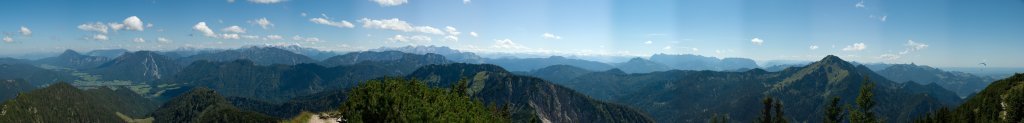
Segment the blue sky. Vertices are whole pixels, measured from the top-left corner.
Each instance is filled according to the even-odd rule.
[[[0,31],[5,39],[0,45],[0,55],[40,52],[56,52],[65,49],[84,50],[122,48],[133,50],[167,50],[182,47],[213,48],[236,48],[247,45],[292,44],[337,51],[357,51],[375,48],[414,45],[441,45],[472,52],[509,52],[564,55],[615,55],[648,56],[655,53],[692,54],[721,57],[742,57],[760,60],[816,60],[832,53],[849,60],[868,62],[911,63],[945,67],[974,67],[983,61],[994,67],[1023,67],[1024,39],[1024,0],[957,1],[935,0],[771,0],[474,0],[172,0],[5,0],[0,6],[4,19],[0,19]],[[202,21],[209,30],[197,27]],[[31,33],[22,33],[21,27],[27,28]],[[260,18],[269,22],[260,24]]]

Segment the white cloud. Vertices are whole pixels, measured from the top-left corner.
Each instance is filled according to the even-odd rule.
[[[432,41],[432,39],[431,38],[426,36],[416,35],[417,36],[412,36],[410,39],[413,41],[424,43],[427,43]]]
[[[541,36],[545,39],[555,39],[557,40],[562,38],[562,37],[549,33],[543,33]]]
[[[456,42],[460,40],[459,39],[457,36],[448,35],[450,36],[445,36],[444,39],[446,41],[452,41]]]
[[[101,33],[105,33],[104,34],[108,32],[108,27],[101,23],[98,22],[94,23],[88,23],[77,26],[78,29],[86,31],[92,31]]]
[[[239,39],[241,38],[239,34],[221,34],[219,37],[223,39]]]
[[[475,32],[470,32],[469,34],[474,37],[478,37],[478,34]]]
[[[240,27],[236,25],[234,26],[230,26],[222,29],[223,32],[232,33],[246,33],[246,30],[245,29]]]
[[[125,25],[126,24],[118,23],[108,23],[108,25],[111,29],[115,31],[119,30],[124,29]]]
[[[142,43],[146,42],[146,40],[142,38],[136,38],[132,39],[132,41],[138,43]]]
[[[842,49],[844,51],[861,51],[865,49],[866,49],[866,45],[863,43],[854,43],[853,45],[849,45]]]
[[[471,3],[471,0],[463,0],[463,4],[467,4]]]
[[[373,20],[366,18],[364,18],[359,21],[363,23],[363,28],[380,29],[385,29],[401,31],[407,31],[405,32],[413,31],[413,29],[412,25],[404,21],[400,20],[396,18],[386,19],[377,20]]]
[[[9,43],[14,41],[13,38],[12,38],[8,36],[4,36],[2,40],[5,42]]]
[[[377,3],[381,6],[387,7],[392,6],[396,6],[404,4],[408,2],[407,0],[370,0]]]
[[[690,49],[694,52],[698,52],[700,50],[697,48],[692,48]]]
[[[331,21],[326,18],[312,18],[308,21],[314,22],[313,23],[326,25],[333,26],[341,28],[353,28],[354,26],[353,24],[347,21],[343,21],[345,20],[335,22]]]
[[[319,38],[313,37],[303,37],[296,35],[292,37],[292,40],[297,41],[302,41],[315,43],[318,42],[322,42]]]
[[[415,28],[417,32],[432,34],[442,35],[445,33],[438,29],[433,27],[427,26],[420,26]]]
[[[815,50],[819,48],[820,47],[816,45],[812,45],[808,48],[811,50]]]
[[[753,38],[752,40],[751,38],[751,42],[756,45],[760,46],[762,45],[764,41],[761,39],[757,38]]]
[[[457,31],[457,29],[453,27],[449,26],[444,27],[446,28],[445,31],[449,34],[455,36],[457,36],[461,34],[461,32]]]
[[[522,45],[516,43],[509,39],[495,39],[495,44],[491,47],[495,48],[508,49],[528,49],[528,48]]]
[[[228,3],[232,3],[236,1],[234,0],[227,0]]]
[[[193,26],[193,30],[201,33],[205,36],[210,37],[217,37],[216,33],[215,33],[207,26],[205,22],[198,22],[197,24]]]
[[[665,50],[670,50],[673,48],[670,46],[666,46],[661,49]]]
[[[864,8],[865,7],[864,2],[865,1],[861,1],[857,3],[854,5],[856,8]]]
[[[95,35],[88,39],[100,41],[105,41],[110,39],[105,35],[103,34],[99,34]]]
[[[307,15],[307,13],[303,12],[299,14],[301,15],[299,16],[306,17]]]
[[[19,33],[21,33],[21,35],[25,36],[29,36],[33,33],[32,32],[29,28],[23,26],[21,27],[20,28]]]
[[[653,44],[653,42],[649,40],[645,42],[643,43],[645,44],[649,44],[647,45]]]
[[[143,22],[136,16],[131,16],[127,18],[122,22],[112,22],[105,24],[99,22],[82,24],[77,27],[78,29],[86,31],[91,31],[100,33],[104,34],[108,33],[108,30],[111,29],[115,31],[123,29],[128,30],[143,31],[145,27]],[[149,24],[150,26],[153,24]]]
[[[905,50],[900,52],[896,54],[889,53],[879,56],[880,59],[893,60],[901,58],[903,56],[915,51],[922,50],[928,47],[929,45],[923,43],[919,43],[911,40],[908,40],[906,44],[903,45],[906,47]]]
[[[908,41],[905,45],[909,47],[911,48],[909,49],[918,50],[923,49],[928,47],[929,45],[922,43],[918,43],[911,40],[908,40]]]
[[[928,47],[929,45],[922,43],[915,42],[911,40],[907,40],[909,41],[905,44],[904,44],[907,48],[903,51],[899,52],[900,55],[909,54],[907,53],[911,52],[924,49]]]
[[[125,24],[127,30],[144,31],[144,25],[140,18],[139,18],[136,16],[131,16],[127,18],[122,22]]]
[[[286,1],[287,0],[248,0],[249,2],[261,4],[269,4],[278,3]]]
[[[446,32],[450,35],[445,36],[443,40],[446,41],[452,41],[456,42],[459,41],[459,37],[458,37],[461,33],[454,27],[450,26],[446,26],[445,28],[445,32]]]
[[[172,40],[162,37],[158,37],[157,40],[160,44],[161,43],[167,44],[172,42]]]
[[[274,24],[265,18],[260,18],[258,19],[249,21],[249,23],[256,24],[260,26],[261,28],[266,29],[269,27],[273,27],[274,25]]]
[[[400,20],[396,18],[388,19],[375,20],[364,18],[359,21],[363,23],[363,28],[376,29],[380,29],[393,30],[407,32],[417,32],[431,34],[444,35],[444,33],[439,29],[433,27],[427,26],[414,26],[404,21]]]
[[[283,39],[283,37],[279,35],[266,35],[268,36],[264,36],[269,40],[279,40]]]

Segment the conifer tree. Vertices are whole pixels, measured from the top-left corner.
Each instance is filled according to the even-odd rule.
[[[839,97],[833,97],[833,98],[830,103],[826,109],[824,123],[841,123],[842,121],[842,110],[839,105],[840,99]]]

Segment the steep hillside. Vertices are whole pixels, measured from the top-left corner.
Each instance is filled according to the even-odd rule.
[[[969,98],[961,105],[953,110],[935,110],[928,116],[922,116],[914,122],[931,123],[963,123],[978,122],[1001,123],[1007,123],[1024,121],[1024,74],[1017,73],[1010,77],[1000,80],[994,81],[983,90],[976,95]]]
[[[228,97],[227,100],[237,107],[244,110],[253,111],[279,118],[289,118],[294,117],[304,111],[311,112],[324,112],[337,110],[340,105],[346,100],[347,89],[345,90],[330,90],[321,92],[314,94],[296,97],[283,103],[279,104],[241,97]]]
[[[158,109],[153,112],[152,115],[155,119],[156,123],[175,123],[198,122],[276,122],[278,119],[254,112],[240,110],[231,105],[229,102],[212,90],[199,87],[201,88],[195,88],[189,92],[179,96],[166,103]]]
[[[117,115],[120,113],[135,118],[141,118],[156,108],[156,104],[126,89],[118,89],[116,91],[103,87],[97,89],[87,90],[80,90],[66,83],[56,83],[44,88],[24,93],[13,99],[3,102],[3,108],[4,115],[0,115],[0,122],[126,122]]]
[[[407,77],[418,80],[422,80],[428,84],[437,87],[451,87],[460,80],[464,79],[468,81],[467,88],[465,93],[474,98],[479,98],[488,103],[507,104],[514,108],[512,118],[518,120],[530,119],[534,114],[543,121],[552,122],[653,122],[644,113],[625,106],[597,101],[570,89],[549,82],[538,78],[514,75],[495,65],[481,65],[457,63],[453,64],[424,66]]]
[[[585,69],[569,65],[553,65],[547,67],[530,71],[526,75],[532,76],[540,78],[551,81],[567,81],[574,78],[593,72]]]
[[[28,64],[0,64],[0,79],[23,79],[28,82],[32,86],[37,87],[53,83],[60,81],[73,81],[79,78],[68,73],[55,71],[41,68]]]
[[[352,87],[360,82],[384,76],[400,76],[405,75],[424,65],[449,63],[444,57],[435,54],[421,55],[407,54],[407,56],[392,60],[384,61],[362,62],[350,65],[331,67],[325,67],[315,64],[279,65],[262,66],[247,60],[240,60],[229,62],[220,62],[198,61],[187,67],[181,73],[172,78],[160,80],[160,84],[173,85],[186,88],[203,86],[217,91],[226,96],[233,97],[242,97],[277,103],[281,103],[291,98],[320,92],[326,90]],[[160,95],[165,97],[176,95]]]
[[[928,111],[948,106],[959,105],[963,101],[953,92],[934,86],[923,86],[916,83],[898,83],[888,80],[874,72],[865,66],[855,66],[835,56],[830,55],[821,60],[796,71],[788,72],[784,71],[788,76],[773,85],[771,89],[766,93],[783,100],[785,104],[801,106],[825,107],[827,98],[838,97],[852,105],[863,81],[873,82],[877,85],[873,92],[879,105],[874,111],[890,121],[907,121],[924,114]],[[820,114],[824,112],[823,108],[794,108],[786,110],[792,112],[806,112]],[[807,116],[796,116],[793,118],[804,119],[821,119],[820,115],[811,115]]]
[[[36,88],[24,80],[20,79],[0,79],[0,102],[2,102],[15,97],[20,94],[20,93],[29,91],[34,89]]]

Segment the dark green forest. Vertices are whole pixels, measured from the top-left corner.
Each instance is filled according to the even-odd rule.
[[[412,80],[407,80],[399,78],[386,78],[379,80],[372,80],[361,84],[350,91],[348,100],[338,109],[341,113],[342,119],[357,123],[360,122],[510,122],[510,116],[507,106],[496,106],[492,103],[489,107],[479,100],[471,98],[464,94],[466,90],[466,81],[460,81],[458,85],[449,89],[427,87],[423,82]]]

